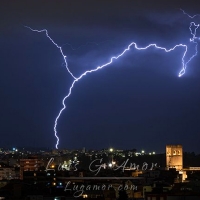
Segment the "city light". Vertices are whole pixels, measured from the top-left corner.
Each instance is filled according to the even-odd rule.
[[[108,166],[111,167],[112,167],[112,163],[109,163]]]
[[[88,198],[88,195],[87,194],[83,194],[83,198]]]
[[[112,161],[112,165],[115,165],[117,163],[114,161]]]

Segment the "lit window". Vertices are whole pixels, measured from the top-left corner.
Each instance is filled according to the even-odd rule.
[[[88,195],[87,194],[83,194],[83,198],[88,198]]]

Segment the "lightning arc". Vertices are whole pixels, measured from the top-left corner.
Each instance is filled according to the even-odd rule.
[[[137,50],[145,50],[151,47],[153,47],[157,49],[162,50],[166,52],[170,52],[174,50],[178,47],[182,47],[185,49],[183,53],[182,60],[182,67],[178,75],[180,77],[185,74],[186,68],[187,68],[187,64],[196,56],[198,52],[197,49],[198,43],[195,41],[200,39],[196,37],[196,32],[199,27],[199,24],[196,25],[194,22],[191,22],[189,28],[192,38],[190,38],[190,42],[194,43],[195,45],[195,52],[185,63],[185,57],[187,53],[188,49],[188,46],[184,44],[178,44],[176,45],[172,48],[168,49],[164,47],[161,47],[156,44],[150,44],[145,47],[138,47],[137,43],[133,42],[128,45],[121,53],[116,56],[111,57],[109,62],[106,63],[91,70],[88,70],[83,73],[78,77],[75,77],[71,71],[69,69],[67,64],[66,57],[63,52],[62,47],[55,43],[53,39],[49,36],[48,32],[46,29],[38,30],[33,29],[27,26],[24,26],[27,28],[31,30],[31,31],[38,32],[38,33],[45,32],[46,35],[51,42],[59,49],[61,54],[62,54],[65,64],[66,68],[68,72],[73,78],[74,79],[69,89],[69,91],[67,95],[63,98],[62,103],[63,107],[62,108],[59,112],[55,120],[54,127],[54,134],[57,140],[55,146],[57,150],[58,148],[59,142],[59,138],[57,134],[57,127],[58,121],[62,113],[65,109],[66,107],[65,103],[66,99],[70,97],[73,88],[75,84],[76,83],[85,76],[90,73],[96,72],[97,71],[105,67],[110,65],[115,60],[116,60],[122,56],[128,51],[130,50],[132,46]],[[187,15],[191,18],[198,16],[198,15],[191,16],[186,13],[185,12],[185,11],[181,9],[183,13]],[[191,28],[195,26],[194,30]]]
[[[200,16],[200,14],[196,14],[192,16],[187,13],[182,9],[180,7],[180,9],[183,13],[184,14],[188,16],[188,17],[193,19],[194,18],[198,16]]]
[[[71,76],[75,79],[77,78],[71,73],[71,72],[68,67],[66,59],[66,57],[63,52],[62,47],[60,46],[56,43],[54,41],[49,35],[47,30],[46,29],[40,30],[35,30],[27,26],[23,26],[33,31],[40,32],[38,33],[44,32],[45,32],[45,33],[47,37],[47,39],[48,37],[50,41],[59,49],[60,49],[60,51],[64,59],[65,65],[67,70]]]

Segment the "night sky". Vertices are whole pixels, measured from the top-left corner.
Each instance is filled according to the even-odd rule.
[[[53,130],[54,121],[59,111],[62,107],[62,99],[68,92],[73,79],[66,70],[63,58],[59,51],[43,33],[36,33],[24,27],[24,25],[40,30],[46,28],[54,41],[61,45],[66,56],[69,68],[76,77],[80,76],[84,71],[92,69],[109,61],[110,57],[118,55],[133,41],[140,47],[146,46],[151,43],[170,48],[180,43],[187,44],[189,52],[187,57],[194,53],[194,45],[190,45],[189,39],[191,35],[188,27],[191,21],[200,22],[200,16],[192,20],[181,12],[180,7],[191,15],[200,13],[199,1],[153,0],[128,0],[124,1],[108,0],[24,1],[13,1],[1,0],[0,5],[0,119],[1,134],[0,146],[5,147],[17,146],[47,147],[54,148],[56,141]],[[59,148],[75,149],[73,148],[99,149],[113,147],[119,149],[132,149],[161,152],[165,152],[165,144],[182,144],[185,151],[193,151],[199,154],[200,128],[200,69],[199,64],[200,54],[190,62],[185,75],[179,78],[178,74],[181,69],[181,59],[185,49],[181,47],[170,53],[151,48],[145,51],[138,51],[133,48],[122,57],[106,68],[83,77],[75,86],[70,97],[66,102],[66,108],[58,122],[58,134],[60,138]]]

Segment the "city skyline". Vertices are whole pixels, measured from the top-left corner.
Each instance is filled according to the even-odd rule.
[[[194,47],[189,41],[191,34],[189,27],[191,22],[200,23],[200,17],[192,19],[183,13],[180,9],[181,8],[191,15],[200,13],[194,3],[197,1],[188,2],[184,1],[169,3],[165,0],[161,3],[155,0],[153,6],[146,1],[142,3],[135,1],[120,2],[88,1],[75,3],[71,1],[66,2],[62,1],[58,4],[52,2],[48,3],[44,1],[27,4],[23,1],[11,4],[2,1],[2,15],[0,33],[1,52],[2,58],[0,62],[2,71],[1,76],[1,131],[2,135],[1,146],[41,146],[53,148],[55,144],[55,140],[53,128],[55,118],[62,106],[61,101],[68,91],[72,80],[65,67],[63,58],[56,47],[46,38],[45,34],[32,32],[23,26],[26,25],[38,30],[47,29],[51,37],[62,47],[67,59],[69,69],[78,77],[86,71],[108,62],[112,56],[118,56],[131,42],[135,42],[141,47],[154,43],[169,49],[178,44],[188,45],[190,56],[194,53]],[[182,144],[185,151],[193,151],[199,154],[198,143],[200,126],[199,122],[200,114],[199,76],[200,72],[198,65],[199,54],[188,64],[186,73],[181,78],[177,77],[181,69],[181,59],[184,52],[184,48],[179,48],[169,53],[159,51],[154,48],[139,52],[132,48],[128,53],[108,67],[81,79],[77,84],[71,96],[67,101],[66,108],[58,122],[58,134],[60,138],[60,148],[74,149],[84,147],[91,149],[100,149],[106,147],[113,147],[125,149],[133,148],[162,151],[165,144]],[[197,30],[196,37],[200,37]]]

